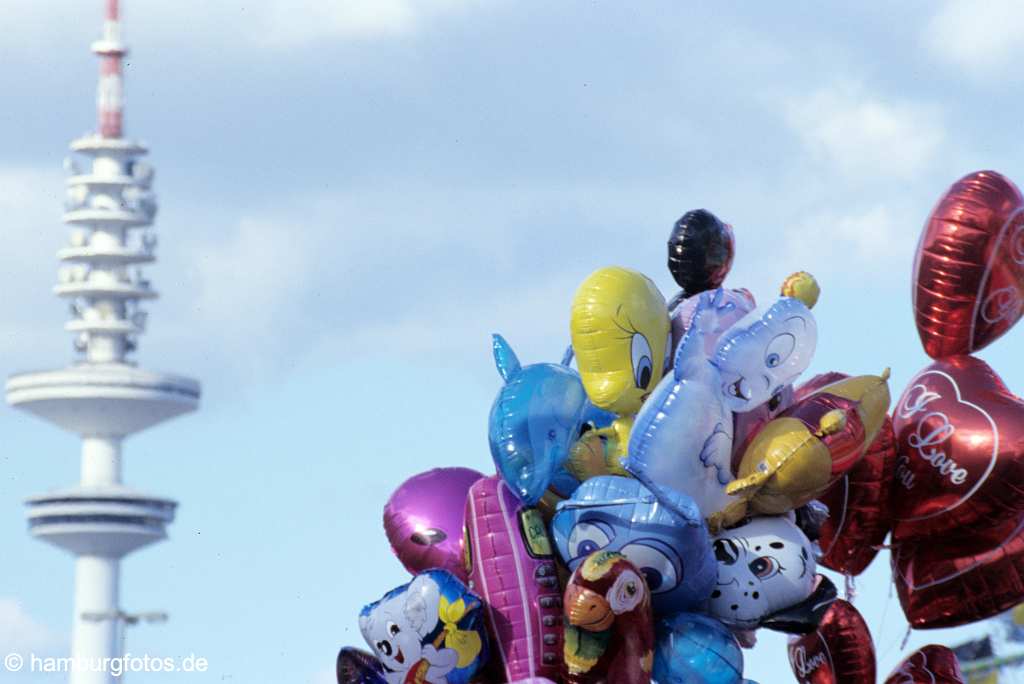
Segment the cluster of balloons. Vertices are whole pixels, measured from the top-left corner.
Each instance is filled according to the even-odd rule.
[[[1001,334],[1024,313],[1024,198],[1000,175],[985,171],[958,182],[934,211],[918,252],[915,305],[924,348],[938,361],[915,377],[889,416],[888,372],[853,377],[833,371],[797,384],[816,352],[818,283],[805,271],[786,277],[775,300],[760,307],[747,289],[723,287],[736,249],[732,228],[704,209],[688,212],[674,225],[668,244],[668,267],[681,290],[668,302],[649,277],[624,267],[598,268],[579,285],[569,312],[570,347],[558,362],[523,365],[502,336],[493,337],[493,354],[501,382],[487,426],[494,476],[463,468],[438,468],[410,478],[394,492],[384,509],[384,527],[395,553],[414,578],[365,607],[358,622],[372,653],[346,647],[338,655],[339,684],[505,682],[745,684],[742,648],[753,646],[760,627],[790,633],[790,662],[801,683],[874,683],[875,660],[866,623],[818,569],[819,564],[853,577],[865,569],[892,531],[894,577],[907,618],[917,627],[953,625],[986,617],[1024,599],[1024,455],[1014,419],[1024,408],[984,363],[968,355]],[[962,681],[952,652],[934,645],[910,656],[886,682]]]
[[[993,171],[980,171],[961,178],[941,198],[927,221],[914,264],[914,308],[917,326],[925,351],[935,361],[914,376],[897,402],[893,418],[898,457],[893,472],[891,511],[894,580],[907,620],[916,628],[956,626],[990,617],[1024,601],[1024,403],[1008,389],[993,369],[973,355],[1010,329],[1024,314],[1024,198],[1012,181]]]
[[[935,361],[915,375],[895,404],[891,417],[858,465],[849,471],[838,488],[820,498],[832,512],[822,527],[822,564],[852,576],[864,570],[889,535],[894,583],[908,623],[916,629],[960,626],[988,618],[1024,602],[1024,405],[985,362],[972,356],[1014,326],[1024,312],[1024,197],[1010,180],[991,170],[967,174],[948,189],[928,217],[915,255],[913,297],[915,320],[924,351]],[[815,634],[792,641],[789,660],[799,681],[818,684],[875,682],[875,659],[867,626],[850,604],[835,602]],[[964,682],[953,653],[940,646],[928,646],[908,657],[887,682]]]

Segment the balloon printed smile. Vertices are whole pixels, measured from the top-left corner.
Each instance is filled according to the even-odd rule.
[[[747,402],[751,394],[750,390],[746,387],[745,378],[741,376],[734,382],[726,386],[726,390],[729,395]]]

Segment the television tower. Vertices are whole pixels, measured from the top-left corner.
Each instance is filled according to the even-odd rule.
[[[65,369],[11,375],[5,388],[8,403],[81,436],[81,481],[74,486],[27,499],[29,532],[34,536],[75,555],[75,574],[72,652],[76,665],[69,679],[72,684],[113,684],[114,678],[95,663],[121,656],[124,614],[119,605],[120,560],[131,552],[166,538],[166,526],[174,520],[176,501],[143,493],[122,484],[122,442],[126,437],[197,408],[200,395],[199,382],[186,377],[144,370],[129,359],[147,322],[141,303],[157,296],[140,268],[155,260],[156,237],[150,229],[156,212],[152,167],[139,160],[148,151],[140,142],[123,137],[122,59],[128,52],[121,40],[118,0],[107,0],[102,38],[91,45],[100,60],[97,131],[73,141],[65,167],[70,175],[63,221],[71,227],[70,244],[57,252],[61,265],[55,293],[70,304],[70,318],[64,328],[73,335],[77,360]]]

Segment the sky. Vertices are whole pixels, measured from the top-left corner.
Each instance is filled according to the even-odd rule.
[[[355,622],[360,607],[408,578],[384,539],[380,511],[390,492],[411,474],[449,464],[491,471],[485,419],[500,382],[490,355],[490,333],[502,332],[525,362],[558,360],[568,341],[569,302],[578,283],[595,268],[616,263],[650,274],[668,299],[676,291],[663,261],[672,222],[689,209],[705,207],[734,225],[736,261],[727,283],[770,301],[789,272],[808,269],[821,283],[818,351],[806,377],[827,370],[872,374],[891,366],[894,396],[927,361],[912,323],[910,269],[920,228],[939,195],[962,174],[988,167],[1024,179],[1019,151],[1024,17],[1016,2],[715,3],[470,0],[364,0],[177,3],[123,0],[128,133],[150,144],[159,198],[159,262],[146,271],[161,294],[137,354],[141,366],[190,374],[204,383],[201,410],[126,441],[126,484],[181,501],[169,540],[125,560],[121,602],[128,611],[167,610],[167,624],[132,627],[126,645],[131,654],[207,657],[207,674],[147,675],[155,682],[331,683],[337,648],[363,644]],[[0,49],[0,230],[5,239],[0,255],[0,372],[61,367],[72,358],[71,341],[61,328],[67,308],[50,294],[67,229],[60,222],[66,144],[94,126],[96,64],[87,47],[100,34],[102,2],[0,0],[6,30]],[[63,655],[70,639],[72,558],[27,537],[22,500],[78,480],[78,439],[8,408],[0,420],[0,651]],[[913,633],[901,650],[905,628],[884,551],[857,583],[856,605],[869,621],[883,674],[925,642],[955,644],[986,627]],[[747,676],[764,684],[789,680],[784,636],[763,632],[758,646],[747,654]],[[1012,387],[1024,387],[1017,329],[980,354]],[[56,681],[52,674],[5,678],[28,684]]]

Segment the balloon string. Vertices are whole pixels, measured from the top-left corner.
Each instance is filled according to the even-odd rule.
[[[908,624],[905,634],[901,642],[900,647],[901,651],[905,649],[910,638],[912,631],[912,627]]]

